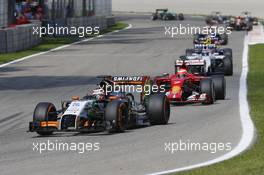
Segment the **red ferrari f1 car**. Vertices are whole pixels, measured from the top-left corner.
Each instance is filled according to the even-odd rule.
[[[163,76],[156,77],[154,82],[160,87],[164,86],[166,90],[166,95],[171,103],[175,104],[180,103],[193,103],[212,104],[219,99],[225,99],[226,91],[226,84],[225,80],[224,75],[214,75],[210,77],[205,77],[195,73],[188,72],[188,67],[185,65],[181,66],[176,74],[170,75],[167,74]]]

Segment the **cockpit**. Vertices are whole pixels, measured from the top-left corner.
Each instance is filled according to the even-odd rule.
[[[178,75],[176,75],[178,79],[182,79],[186,78],[188,74],[187,70],[183,69],[180,69],[177,74]]]

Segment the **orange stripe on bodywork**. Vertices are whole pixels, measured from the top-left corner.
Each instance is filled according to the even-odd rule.
[[[48,122],[44,121],[46,122],[41,122],[40,125],[42,127],[56,127],[57,129],[58,125],[58,122],[56,121],[46,121]]]

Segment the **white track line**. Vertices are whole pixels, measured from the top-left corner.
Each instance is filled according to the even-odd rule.
[[[238,145],[231,151],[215,159],[211,160],[201,163],[184,167],[153,173],[148,175],[157,175],[173,173],[183,171],[190,170],[196,168],[208,166],[213,164],[218,163],[231,158],[238,155],[244,151],[250,146],[253,141],[254,137],[254,125],[251,119],[249,112],[249,108],[247,98],[247,85],[248,63],[248,51],[249,49],[248,36],[245,36],[244,43],[244,47],[242,61],[242,73],[240,78],[239,99],[240,119],[242,126],[242,136],[240,141]]]
[[[30,55],[16,60],[3,64],[0,65],[0,68],[2,68],[10,65],[13,64],[26,60],[30,58],[42,55],[48,53],[55,51],[60,50],[73,45],[85,42],[90,41],[96,38],[100,38],[106,35],[107,35],[119,32],[125,30],[132,28],[132,24],[129,24],[129,26],[121,30],[116,30],[112,32],[107,33],[104,35],[99,35],[95,37],[86,39],[79,41],[69,44],[64,45],[47,51],[38,53],[36,54]]]

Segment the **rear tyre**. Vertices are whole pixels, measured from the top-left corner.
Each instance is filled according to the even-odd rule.
[[[224,48],[226,49],[223,49],[223,54],[226,56],[230,57],[232,59],[233,58],[232,49],[228,48]]]
[[[178,14],[178,18],[180,21],[184,20],[184,15],[181,13]]]
[[[233,63],[231,58],[227,56],[223,59],[224,73],[225,75],[232,76],[233,74]]]
[[[205,101],[201,104],[210,105],[208,104],[213,104],[215,100],[214,87],[212,79],[208,78],[209,79],[202,79],[200,83],[200,85],[201,93],[205,93],[207,97],[206,101]]]
[[[112,127],[110,131],[108,132],[124,132],[125,128],[125,125],[128,114],[128,110],[126,105],[124,102],[117,100],[116,100],[108,103],[105,110],[105,118],[106,120],[111,122],[112,123]]]
[[[253,24],[250,24],[248,27],[247,31],[252,31],[253,29]]]
[[[226,95],[226,81],[223,75],[216,75],[212,76],[212,79],[214,84],[215,96],[216,100],[224,100]]]
[[[157,21],[157,15],[153,14],[151,17],[151,20],[155,21],[156,19]]]
[[[44,122],[53,121],[57,121],[56,107],[51,103],[45,102],[40,102],[36,107],[33,114],[33,122]],[[38,134],[41,135],[45,136],[50,135],[54,132],[52,131],[48,131],[48,130],[46,131],[37,131]]]
[[[224,40],[223,45],[227,45],[228,43],[228,35],[225,33],[221,35],[221,38]]]
[[[170,116],[170,104],[168,99],[165,94],[151,94],[149,97],[147,104],[146,103],[147,114],[150,120],[151,125],[163,125],[168,124],[168,123]]]

